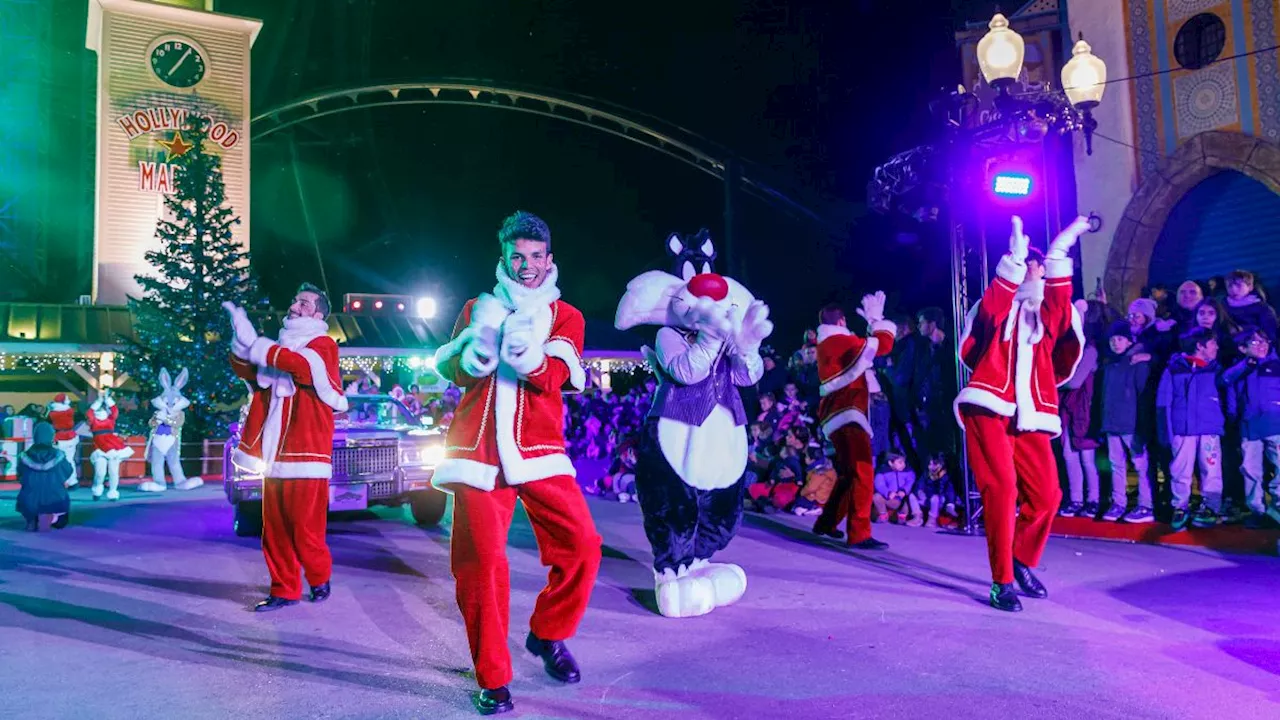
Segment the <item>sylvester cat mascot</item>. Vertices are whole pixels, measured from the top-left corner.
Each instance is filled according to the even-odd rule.
[[[747,454],[747,420],[739,388],[757,384],[764,371],[759,346],[773,331],[767,307],[735,280],[712,272],[715,249],[705,228],[693,237],[669,236],[666,248],[674,258],[675,272],[649,271],[631,280],[619,305],[614,325],[622,331],[640,325],[660,325],[654,348],[644,348],[646,359],[659,383],[639,441],[636,471],[636,491],[653,552],[658,610],[665,617],[694,617],[739,600],[746,590],[746,574],[738,565],[709,562],[713,555],[728,545],[740,527],[744,501]]]

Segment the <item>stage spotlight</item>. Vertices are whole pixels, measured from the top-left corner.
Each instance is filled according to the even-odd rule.
[[[992,191],[995,195],[1005,197],[1025,197],[1031,194],[1033,180],[1029,175],[1016,173],[998,173],[992,177]]]
[[[416,313],[420,318],[427,319],[431,319],[436,315],[437,309],[437,305],[435,299],[430,297],[421,297],[416,302]]]

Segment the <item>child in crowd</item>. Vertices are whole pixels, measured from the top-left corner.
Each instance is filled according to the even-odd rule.
[[[1256,286],[1256,278],[1252,273],[1244,270],[1235,270],[1226,276],[1226,292],[1225,307],[1232,321],[1239,327],[1252,327],[1263,334],[1270,342],[1277,342],[1277,319],[1275,311],[1265,300],[1260,291]]]
[[[1092,435],[1092,409],[1094,397],[1095,377],[1098,363],[1097,340],[1101,329],[1095,326],[1085,328],[1086,345],[1076,371],[1060,391],[1060,415],[1062,423],[1061,441],[1068,482],[1068,501],[1059,512],[1060,516],[1076,517],[1084,510],[1087,489],[1087,499],[1096,509],[1099,497],[1099,477],[1096,461],[1096,450],[1100,444]],[[1085,301],[1077,301],[1077,307],[1086,317],[1090,308]]]
[[[947,459],[943,454],[930,457],[925,477],[917,482],[914,495],[918,505],[923,508],[927,508],[927,519],[924,523],[924,527],[937,528],[940,514],[944,512],[952,518],[956,518],[956,496],[955,489],[947,470]]]
[[[1264,527],[1267,516],[1274,522],[1280,524],[1280,359],[1265,334],[1255,328],[1248,328],[1236,336],[1235,342],[1243,359],[1225,373],[1223,379],[1228,417],[1239,424],[1243,458],[1241,468],[1244,478],[1245,502],[1250,513],[1246,525],[1252,528]],[[1264,486],[1264,458],[1269,462],[1274,473],[1268,485]]]
[[[804,453],[807,470],[804,483],[794,507],[794,513],[801,516],[818,515],[829,497],[837,479],[833,464],[820,447],[810,447],[805,449]]]
[[[804,477],[803,451],[807,448],[810,438],[808,429],[800,424],[787,430],[784,439],[783,446],[771,465],[768,477],[749,486],[748,494],[757,512],[782,511],[789,510],[799,494],[800,484]]]
[[[16,509],[26,522],[26,530],[34,532],[39,531],[40,517],[44,515],[52,516],[51,526],[58,529],[66,527],[69,519],[70,500],[65,483],[73,474],[71,463],[63,452],[53,445],[55,433],[53,426],[46,422],[39,422],[33,429],[33,445],[18,457],[17,470],[20,487],[16,502]]]
[[[1100,384],[1096,386],[1101,395],[1098,401],[1096,419],[1100,434],[1105,438],[1111,467],[1112,498],[1110,507],[1097,519],[1111,522],[1149,523],[1153,521],[1153,487],[1148,449],[1150,430],[1143,415],[1150,372],[1150,361],[1139,358],[1142,348],[1133,341],[1132,322],[1118,321],[1108,329],[1107,338],[1110,354],[1100,368]],[[1139,498],[1137,507],[1127,513],[1127,471],[1130,462],[1137,473]],[[1078,517],[1096,517],[1100,508],[1093,502],[1086,502]]]
[[[1182,353],[1173,357],[1161,379],[1157,393],[1157,427],[1162,443],[1171,448],[1171,487],[1173,499],[1172,527],[1176,532],[1184,529],[1189,523],[1199,528],[1212,527],[1218,523],[1222,492],[1222,460],[1221,439],[1225,423],[1218,383],[1217,342],[1212,329],[1196,328],[1182,335],[1180,341]],[[1193,517],[1189,513],[1192,478],[1198,464],[1200,472],[1202,505]]]
[[[884,462],[874,478],[875,492],[873,499],[873,522],[882,522],[887,516],[891,521],[917,527],[923,524],[919,501],[913,492],[916,481],[915,472],[909,469],[904,456],[895,452],[886,453]]]

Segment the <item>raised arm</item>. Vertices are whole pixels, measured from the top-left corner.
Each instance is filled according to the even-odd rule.
[[[763,376],[764,370],[760,350],[761,343],[772,333],[773,325],[768,318],[770,309],[762,302],[757,300],[752,302],[739,319],[735,320],[732,342],[732,348],[728,358],[731,380],[736,386],[745,387],[757,384]]]
[[[1025,279],[1027,271],[1026,261],[1029,248],[1029,240],[1023,233],[1022,219],[1013,215],[1009,252],[1001,258],[996,267],[996,276],[986,289],[978,306],[978,316],[975,321],[984,323],[988,327],[1002,327],[1012,308],[1014,298],[1018,288]]]
[[[1045,258],[1045,277],[1044,300],[1042,306],[1042,318],[1046,326],[1046,331],[1051,337],[1060,338],[1070,331],[1072,326],[1074,308],[1071,297],[1072,292],[1073,262],[1068,253],[1071,247],[1075,245],[1081,235],[1089,230],[1089,220],[1085,217],[1078,217],[1063,230],[1049,245]]]
[[[585,339],[585,321],[580,312],[564,303],[557,305],[556,317],[548,339],[543,346],[543,357],[541,363],[529,373],[522,375],[523,380],[538,392],[561,392],[568,383],[568,389],[580,392],[585,388],[585,372],[582,368],[581,360]]]
[[[437,349],[435,356],[436,373],[460,388],[469,388],[478,382],[479,378],[463,371],[461,364],[463,352],[474,336],[474,332],[470,329],[472,309],[475,303],[474,299],[466,302],[456,320],[449,342]]]
[[[675,381],[685,385],[695,384],[707,378],[717,357],[723,349],[724,341],[709,334],[705,331],[700,331],[693,343],[687,342],[680,332],[670,327],[661,327],[657,334],[655,354],[659,366]]]

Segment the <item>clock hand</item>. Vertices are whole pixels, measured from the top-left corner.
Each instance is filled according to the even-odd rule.
[[[192,52],[191,48],[188,48],[184,54],[180,58],[169,70],[166,74],[166,78],[167,77],[171,76],[181,65]]]

